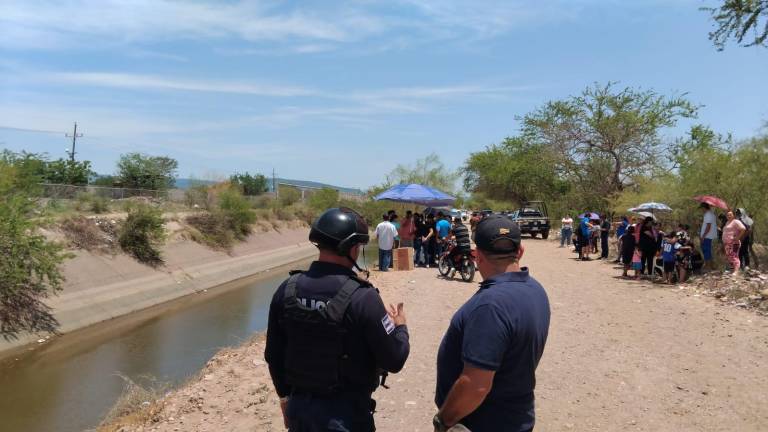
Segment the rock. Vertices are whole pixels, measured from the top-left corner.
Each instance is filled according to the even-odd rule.
[[[763,298],[768,298],[768,289],[763,289],[760,293]]]
[[[266,363],[263,361],[258,359],[254,359],[252,362],[254,366],[261,367],[259,366],[264,366]]]

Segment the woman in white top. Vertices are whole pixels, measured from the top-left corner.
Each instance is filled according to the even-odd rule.
[[[562,225],[561,226],[561,243],[560,248],[564,247],[566,244],[570,247],[573,231],[573,220],[570,215],[566,215],[561,221]]]

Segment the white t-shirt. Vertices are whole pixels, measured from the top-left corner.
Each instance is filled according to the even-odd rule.
[[[379,249],[386,250],[391,250],[394,244],[394,240],[397,235],[397,230],[393,224],[388,221],[383,221],[377,225],[375,232],[377,238],[378,244]]]
[[[711,210],[707,210],[704,214],[702,226],[700,232],[700,237],[708,239],[717,239],[717,221],[714,212]],[[708,223],[711,224],[710,229],[705,238],[705,234],[704,234]]]
[[[572,229],[573,225],[573,219],[569,217],[567,217],[562,219],[562,228]]]

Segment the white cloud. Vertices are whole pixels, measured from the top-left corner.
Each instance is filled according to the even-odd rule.
[[[118,73],[94,72],[74,72],[72,73],[57,73],[41,74],[36,77],[42,81],[92,86],[153,90],[173,90],[222,93],[230,93],[248,95],[284,97],[307,96],[316,95],[315,91],[296,86],[286,86],[245,82],[208,80],[197,80],[182,78],[171,78],[149,75]]]
[[[288,52],[297,54],[324,51],[344,43],[366,41],[370,38],[385,35],[367,46],[373,49],[382,44],[392,48],[407,46],[409,41],[454,39],[469,40],[491,38],[508,32],[518,26],[546,23],[573,18],[583,6],[584,1],[560,0],[553,2],[539,2],[516,0],[391,0],[312,2],[299,5],[268,0],[202,1],[178,0],[6,0],[0,3],[0,46],[12,49],[30,49],[92,48],[100,46],[142,44],[173,41],[211,41],[229,44],[233,41],[268,51],[283,48]],[[396,45],[389,44],[392,39],[400,40]]]
[[[99,87],[162,91],[166,90],[196,92],[225,93],[249,96],[291,98],[308,97],[353,102],[371,106],[388,107],[407,112],[420,111],[411,104],[415,101],[439,99],[469,97],[496,96],[533,90],[536,86],[498,86],[479,84],[470,84],[446,86],[431,86],[352,90],[340,92],[326,91],[295,85],[272,84],[247,81],[200,79],[192,79],[184,77],[104,72],[20,72],[17,68],[13,74],[14,80],[30,83],[55,83],[86,87]]]
[[[181,40],[234,39],[248,42],[296,40],[301,41],[342,41],[363,33],[377,31],[380,27],[372,17],[362,18],[353,13],[343,13],[327,16],[308,10],[284,10],[271,2],[262,1],[210,2],[155,0],[76,0],[64,1],[42,0],[3,1],[0,5],[0,43],[8,48],[58,48],[70,46],[91,46],[98,43],[126,43]]]

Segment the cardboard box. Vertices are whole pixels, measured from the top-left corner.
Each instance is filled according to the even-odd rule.
[[[405,247],[403,248],[398,248],[393,250],[393,269],[396,271],[414,270],[414,249],[409,247]]]

